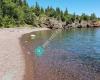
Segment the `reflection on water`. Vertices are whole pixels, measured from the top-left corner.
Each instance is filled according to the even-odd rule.
[[[36,75],[37,73],[40,78],[37,78],[36,76],[35,80],[100,80],[100,28],[86,28],[82,29],[74,29],[63,31],[54,38],[45,49],[44,55],[43,55],[40,57],[36,57],[37,66],[36,67]],[[40,31],[42,32],[30,33],[36,35],[36,39],[34,40],[30,40],[28,36],[27,38],[25,35],[26,39],[24,40],[28,40],[31,46],[29,49],[33,54],[34,52],[34,51],[37,46],[41,46],[43,44],[48,40],[51,35],[53,31]],[[29,36],[31,34],[27,35]]]

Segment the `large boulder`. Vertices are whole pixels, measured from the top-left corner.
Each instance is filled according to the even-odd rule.
[[[55,19],[53,18],[49,18],[51,19],[47,19],[44,24],[49,28],[53,29],[64,28],[62,26],[62,22]]]
[[[93,24],[94,27],[100,27],[100,21],[94,21]]]
[[[82,20],[80,24],[80,25],[82,28],[87,27],[88,23],[88,21],[84,21]]]
[[[100,21],[88,21],[87,26],[88,27],[100,27]]]

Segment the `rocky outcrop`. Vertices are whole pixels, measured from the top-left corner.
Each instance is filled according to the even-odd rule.
[[[82,20],[81,22],[77,21],[75,21],[72,23],[59,21],[57,19],[53,18],[49,18],[45,20],[45,22],[41,24],[41,27],[46,27],[52,29],[56,29],[61,28],[65,29],[72,28],[83,28],[96,27],[100,27],[100,21],[84,21]]]
[[[83,27],[87,27],[88,26],[88,22],[86,21],[81,21],[80,26]]]
[[[96,27],[100,27],[100,21],[81,21],[80,23],[77,21],[73,23],[65,24],[64,23],[63,28],[67,29],[68,28],[83,28]]]
[[[48,28],[53,29],[64,28],[62,26],[62,22],[57,20],[53,18],[52,19],[48,19],[44,22],[46,23],[41,24],[47,27]]]
[[[94,21],[93,24],[94,27],[100,27],[100,21]]]

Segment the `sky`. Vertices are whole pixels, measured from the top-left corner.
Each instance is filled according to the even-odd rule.
[[[27,1],[30,7],[31,6],[35,5],[36,2],[38,2],[38,3],[41,7],[46,8],[48,6],[52,6],[54,8],[58,7],[62,10],[64,11],[67,7],[68,10],[70,14],[71,12],[73,15],[74,12],[79,15],[82,15],[80,14],[85,13],[89,15],[92,13],[94,13],[98,16],[96,17],[100,17],[100,0],[27,0]]]

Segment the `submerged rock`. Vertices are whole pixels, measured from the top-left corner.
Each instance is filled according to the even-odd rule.
[[[82,64],[86,66],[91,72],[96,73],[100,73],[100,61],[99,61],[92,57],[87,55],[81,55],[80,54],[79,59],[82,60]]]

